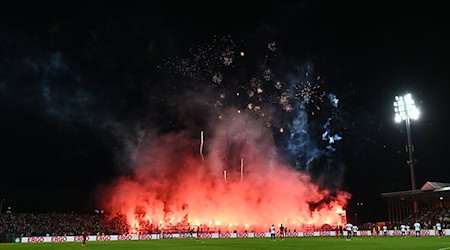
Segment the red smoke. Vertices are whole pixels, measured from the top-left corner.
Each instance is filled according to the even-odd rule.
[[[337,196],[332,196],[330,190],[322,189],[312,182],[309,176],[295,170],[283,162],[278,155],[270,129],[266,128],[258,121],[244,114],[226,115],[214,128],[205,130],[204,161],[199,153],[200,135],[195,141],[184,133],[170,134],[151,139],[148,148],[139,152],[139,162],[132,176],[122,177],[107,189],[110,195],[102,202],[105,209],[112,214],[124,214],[132,231],[141,228],[144,222],[159,228],[166,228],[177,225],[181,227],[204,225],[213,229],[225,231],[244,230],[267,231],[271,224],[283,224],[292,230],[311,225],[320,226],[324,224],[335,225],[345,223],[345,212],[341,214],[350,196],[347,192],[337,191]],[[241,181],[241,159],[243,159],[243,176]],[[224,169],[227,173],[225,182]]]

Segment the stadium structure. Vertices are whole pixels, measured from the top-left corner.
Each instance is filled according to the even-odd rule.
[[[416,202],[418,211],[426,209],[427,210],[438,208],[450,207],[450,183],[435,182],[427,181],[420,189],[401,191],[382,193],[381,196],[387,200],[388,217],[389,223],[394,223],[399,222],[407,218],[414,213],[414,205]]]

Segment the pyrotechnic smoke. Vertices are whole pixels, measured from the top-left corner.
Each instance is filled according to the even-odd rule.
[[[204,162],[198,154],[198,139],[191,139],[187,133],[174,133],[162,135],[149,141],[147,149],[139,151],[140,165],[135,168],[134,175],[120,178],[108,188],[108,197],[104,202],[103,207],[112,214],[125,214],[131,230],[142,229],[143,225],[152,224],[154,228],[177,226],[181,228],[200,225],[221,230],[245,230],[266,231],[269,225],[282,223],[292,229],[298,229],[310,225],[320,226],[327,223],[335,225],[343,223],[341,213],[350,194],[338,191],[334,193],[326,189],[322,189],[311,181],[310,177],[286,164],[277,152],[272,135],[272,131],[259,119],[244,113],[238,114],[232,110],[225,113],[222,119],[214,121],[206,134],[208,138],[205,148]],[[241,179],[243,164],[241,159],[245,159],[245,178]]]
[[[78,122],[89,123],[93,122],[96,118],[91,112],[95,103],[95,98],[88,90],[81,86],[81,78],[77,73],[72,71],[70,67],[66,63],[62,53],[57,51],[43,56],[28,58],[24,59],[24,67],[31,69],[29,76],[39,87],[39,99],[42,103],[42,107],[46,115],[54,119],[71,124],[76,119]],[[29,88],[31,92],[35,86]]]

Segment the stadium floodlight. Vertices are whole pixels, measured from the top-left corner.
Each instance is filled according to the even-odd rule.
[[[409,120],[407,119],[417,120],[419,117],[420,113],[416,106],[414,101],[412,98],[411,94],[407,94],[403,96],[396,96],[395,99],[396,101],[394,102],[395,120],[398,124],[399,123],[403,120]]]
[[[408,159],[407,163],[410,167],[411,181],[412,190],[416,189],[415,181],[414,168],[415,161],[413,155],[414,148],[412,144],[411,135],[411,131],[410,126],[411,120],[418,120],[420,112],[416,106],[411,94],[409,93],[403,96],[395,96],[395,102],[393,103],[394,107],[395,115],[395,122],[399,123],[404,120],[406,124],[407,135],[407,139],[408,145],[406,146],[406,150],[408,153]],[[417,204],[415,201],[414,206],[414,213],[418,210]]]

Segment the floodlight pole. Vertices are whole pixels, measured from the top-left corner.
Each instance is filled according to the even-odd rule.
[[[408,159],[407,163],[409,166],[410,170],[411,186],[411,190],[415,190],[416,189],[415,176],[414,168],[415,162],[413,156],[413,154],[414,148],[412,144],[411,133],[411,128],[410,126],[411,124],[409,115],[405,120],[407,133],[407,143],[406,149],[408,153]],[[418,213],[418,205],[416,199],[415,201],[414,199],[413,204],[414,213]]]
[[[411,136],[410,119],[408,116],[406,120],[405,119],[406,124],[407,136],[407,140],[408,144],[407,145],[407,149],[408,155],[409,157],[407,162],[410,168],[411,182],[412,191],[416,189],[415,179],[414,166],[414,161],[413,154],[414,148],[412,144]]]

